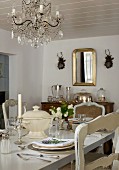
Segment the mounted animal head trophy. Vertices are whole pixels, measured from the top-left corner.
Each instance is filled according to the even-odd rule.
[[[106,50],[105,51],[106,57],[105,58],[106,60],[104,66],[105,64],[106,68],[111,68],[113,65],[113,61],[111,61],[115,58],[110,57],[113,55],[110,55],[110,50],[108,49]],[[107,53],[108,50],[108,55]]]
[[[65,68],[65,61],[67,60],[64,60],[63,55],[62,51],[61,53],[60,51],[60,57],[58,53],[57,52],[58,62],[58,66],[57,64],[58,69],[62,69]]]

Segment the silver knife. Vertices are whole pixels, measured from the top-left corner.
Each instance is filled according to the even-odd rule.
[[[50,155],[38,154],[40,155],[34,154],[22,153],[21,152],[22,155],[27,156],[34,156],[41,157],[52,158],[59,159],[61,157],[58,155]]]

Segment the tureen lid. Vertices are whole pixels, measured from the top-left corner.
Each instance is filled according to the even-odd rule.
[[[38,109],[41,107],[37,106],[33,106],[33,110],[25,112],[22,116],[23,118],[30,119],[30,118],[37,119],[35,118],[40,119],[42,118],[46,119],[51,118],[51,116],[48,112],[41,110]]]

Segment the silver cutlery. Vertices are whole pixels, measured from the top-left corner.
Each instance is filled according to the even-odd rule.
[[[28,157],[25,157],[18,153],[17,156],[26,161],[31,159],[34,158],[40,159],[44,161],[51,162],[51,160],[45,159],[41,157],[37,156],[36,157],[32,156]]]
[[[42,157],[46,158],[44,157],[48,158],[52,158],[59,159],[61,157],[58,155],[52,155],[40,154],[38,155],[34,154],[22,153],[21,152],[22,155],[27,156],[33,156],[38,157]]]
[[[22,150],[23,150],[28,146],[22,145],[18,145],[18,147]]]

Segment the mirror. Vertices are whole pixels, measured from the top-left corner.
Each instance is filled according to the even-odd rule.
[[[76,86],[95,86],[96,84],[96,53],[94,49],[90,48],[84,48],[82,49],[75,49],[73,52],[73,62],[72,60],[73,64],[72,66],[73,68],[72,67],[73,74],[73,85]]]

